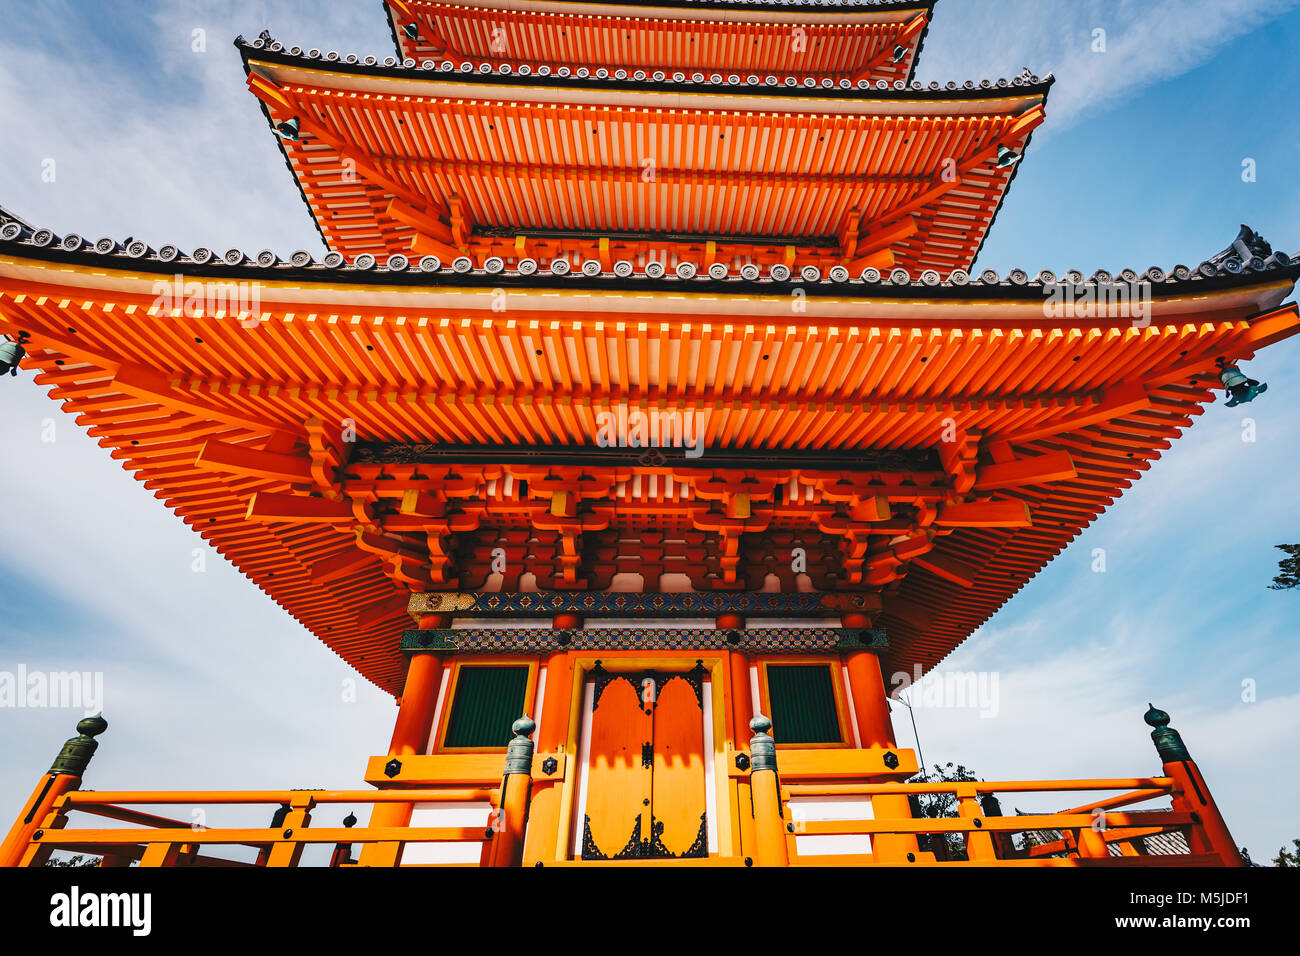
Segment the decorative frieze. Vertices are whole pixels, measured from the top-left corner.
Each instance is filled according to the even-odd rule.
[[[710,628],[679,629],[665,628],[610,627],[579,629],[549,629],[481,628],[408,630],[402,633],[401,649],[406,652],[434,651],[467,654],[547,654],[563,650],[584,651],[652,650],[659,651],[727,649],[749,654],[822,654],[864,649],[878,652],[889,648],[884,629],[792,627],[719,630]]]

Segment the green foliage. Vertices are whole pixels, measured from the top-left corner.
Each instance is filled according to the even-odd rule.
[[[1278,856],[1273,861],[1273,865],[1279,867],[1300,867],[1300,839],[1293,840],[1294,849],[1290,852],[1284,847],[1280,848]]]
[[[1274,577],[1272,584],[1268,585],[1269,589],[1282,590],[1300,587],[1300,544],[1284,544],[1275,546],[1288,556],[1279,560],[1279,574]]]
[[[958,817],[958,801],[952,793],[918,795],[915,808],[921,816],[928,818]],[[923,775],[923,782],[932,783],[976,782],[979,778],[963,765],[949,762],[943,766],[934,764],[932,773]],[[919,837],[923,849],[932,849],[935,841],[946,840],[949,860],[968,860],[963,834],[936,834]]]

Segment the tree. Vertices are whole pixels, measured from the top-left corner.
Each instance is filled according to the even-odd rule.
[[[1279,560],[1279,573],[1268,587],[1277,590],[1290,589],[1300,587],[1300,544],[1284,544],[1275,546],[1288,556]]]
[[[952,793],[919,794],[913,812],[927,818],[958,817],[958,800]],[[923,775],[923,783],[948,783],[971,782],[980,779],[963,765],[949,762],[943,767],[935,763],[933,774]],[[945,834],[921,835],[919,839],[923,849],[933,849],[935,841],[946,840],[948,853],[947,858],[951,860],[968,860],[964,834]]]
[[[81,854],[76,854],[69,857],[63,858],[52,856],[43,864],[48,867],[74,867],[78,868],[91,867],[99,867],[101,858],[97,856],[88,856]]]
[[[1300,867],[1300,839],[1293,840],[1294,850],[1289,852],[1283,847],[1279,849],[1279,855],[1273,860],[1273,864],[1278,867]]]

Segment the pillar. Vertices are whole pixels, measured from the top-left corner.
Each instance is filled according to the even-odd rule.
[[[752,699],[749,658],[743,653],[733,650],[728,652],[730,702],[730,719],[728,723],[732,737],[731,744],[737,752],[746,747],[745,732],[755,714],[755,707]],[[735,792],[736,818],[739,822],[741,855],[751,857],[755,856],[755,831],[751,784],[746,776],[735,777],[736,784]]]
[[[414,652],[409,657],[407,674],[388,751],[389,757],[427,753],[442,676],[443,664],[440,654],[432,652]],[[409,825],[413,807],[411,803],[379,803],[372,805],[368,827],[404,827]],[[366,843],[361,852],[361,865],[366,866],[395,866],[399,862],[400,846],[394,843]],[[450,615],[429,614],[419,617],[418,626],[423,630],[445,627],[450,624]]]
[[[42,828],[56,801],[66,793],[78,789],[85,771],[99,744],[95,739],[108,728],[107,721],[100,715],[82,719],[75,725],[79,735],[67,740],[45,776],[37,784],[22,813],[13,824],[0,847],[0,867],[18,867],[28,850],[34,833]],[[49,855],[49,851],[38,851],[39,859],[28,860],[32,864],[42,863]]]
[[[862,748],[895,748],[896,744],[879,658],[871,651],[857,651],[847,654],[845,661]],[[872,853],[881,862],[905,862],[910,854],[914,858],[919,849],[915,834],[878,834],[873,838]],[[877,819],[910,819],[913,815],[906,795],[877,795],[871,798],[873,815]],[[864,626],[852,620],[860,615],[844,615],[844,626]]]
[[[501,791],[500,825],[489,854],[493,866],[506,867],[521,865],[523,856],[532,780],[531,774],[534,746],[531,735],[536,728],[535,722],[525,715],[512,723],[513,738],[508,745]]]
[[[892,748],[896,746],[879,659],[873,652],[863,650],[849,653],[845,660],[861,744],[864,748],[875,747]]]
[[[558,651],[547,657],[545,694],[541,712],[544,718],[537,746],[540,754],[561,754],[565,762],[564,772],[551,775],[543,773],[533,778],[528,824],[525,834],[524,863],[529,864],[557,859],[561,804],[565,778],[579,769],[569,764],[577,755],[563,752],[567,746],[573,702],[573,667],[571,658],[567,651]],[[582,625],[577,615],[555,615],[553,626],[556,630],[577,628]]]
[[[754,734],[750,741],[750,783],[752,790],[755,837],[754,861],[759,866],[789,866],[785,821],[782,814],[777,769],[775,741],[768,732],[772,726],[770,719],[758,714],[748,723]]]

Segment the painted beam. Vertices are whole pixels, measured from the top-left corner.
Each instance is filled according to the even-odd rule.
[[[204,443],[194,461],[195,467],[202,470],[240,476],[278,480],[296,484],[310,484],[312,480],[310,459],[304,456],[277,453],[256,449],[246,445],[238,445],[211,439]]]

